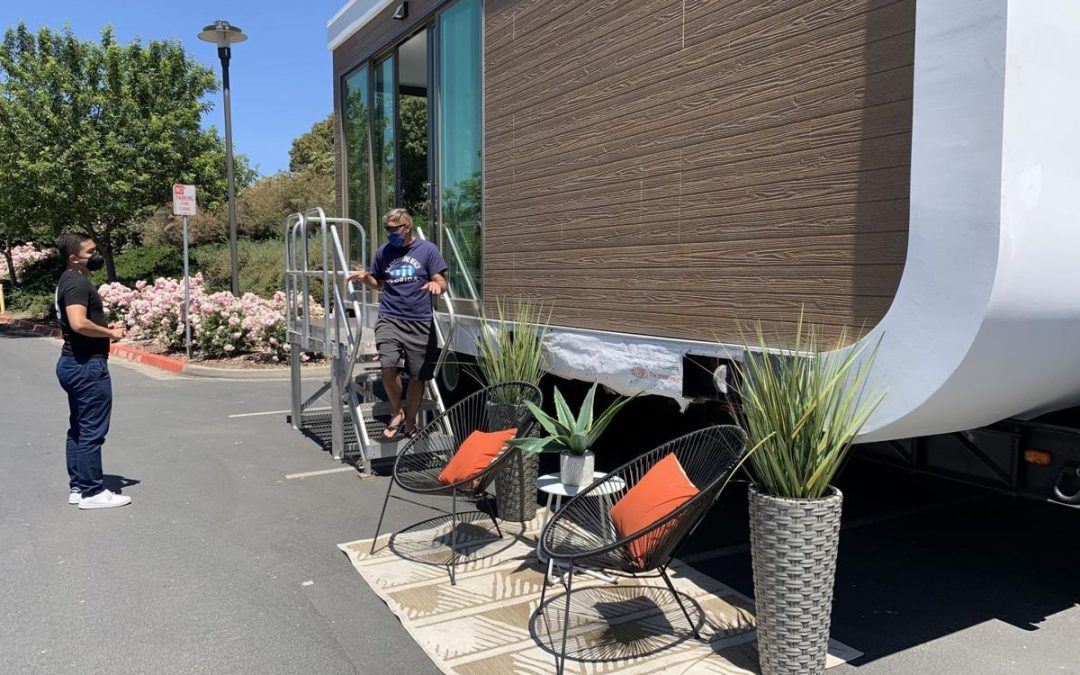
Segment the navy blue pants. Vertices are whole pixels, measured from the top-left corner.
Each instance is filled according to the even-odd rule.
[[[112,391],[107,359],[98,355],[81,361],[69,356],[61,356],[56,367],[56,373],[60,383],[68,396],[69,408],[69,427],[66,440],[66,455],[70,489],[80,491],[83,497],[92,496],[103,490],[103,474],[101,456],[101,449],[109,428],[112,404]]]

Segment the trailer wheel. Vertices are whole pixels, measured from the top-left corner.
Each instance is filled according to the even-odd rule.
[[[1053,488],[1053,495],[1056,500],[1066,504],[1073,505],[1080,504],[1080,465],[1065,465],[1062,470]],[[1064,484],[1068,484],[1067,488]]]

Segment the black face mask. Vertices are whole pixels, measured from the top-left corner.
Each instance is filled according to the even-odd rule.
[[[87,261],[86,266],[89,271],[96,271],[105,266],[105,260],[103,256],[100,252],[95,251]]]

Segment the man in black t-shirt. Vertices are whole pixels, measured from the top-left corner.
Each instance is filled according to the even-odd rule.
[[[126,505],[132,501],[130,497],[116,494],[104,488],[101,455],[101,448],[109,428],[112,403],[111,379],[108,368],[109,342],[122,339],[126,333],[122,327],[108,325],[101,297],[88,278],[90,272],[101,267],[105,261],[90,236],[64,233],[56,242],[66,266],[58,282],[55,297],[57,315],[61,325],[64,343],[56,368],[57,377],[68,396],[69,408],[69,428],[66,439],[66,452],[69,481],[69,504],[77,504],[80,509],[108,508]]]

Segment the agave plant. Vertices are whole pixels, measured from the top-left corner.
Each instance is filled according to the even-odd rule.
[[[609,406],[599,417],[594,419],[593,408],[598,383],[594,383],[587,394],[577,415],[573,413],[559,390],[555,387],[554,396],[557,416],[553,417],[530,402],[524,402],[537,421],[548,435],[540,438],[525,438],[513,439],[509,443],[527,453],[554,452],[565,452],[576,455],[583,455],[588,452],[621,409],[635,397],[620,397]]]
[[[885,394],[868,390],[868,376],[877,351],[877,344],[863,359],[866,343],[842,351],[847,335],[841,334],[835,351],[822,351],[817,328],[811,325],[806,330],[800,314],[793,347],[771,354],[759,322],[756,327],[757,345],[752,349],[744,335],[745,362],[737,367],[741,382],[736,388],[740,397],[742,410],[739,421],[755,448],[750,455],[749,469],[754,480],[766,494],[777,497],[817,499],[824,495],[847,457],[854,439]]]

